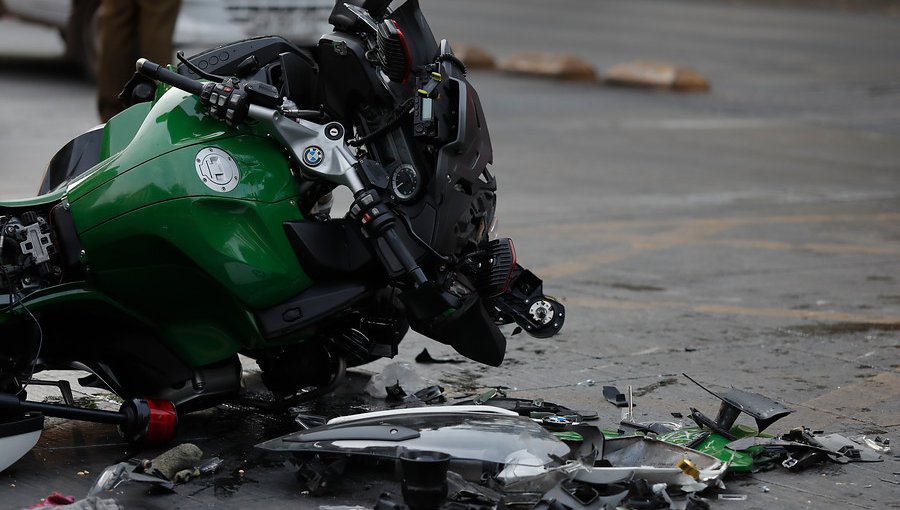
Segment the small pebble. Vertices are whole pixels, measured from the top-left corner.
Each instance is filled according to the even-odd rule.
[[[761,488],[762,492],[766,493],[770,492],[770,490],[768,486],[762,486]]]

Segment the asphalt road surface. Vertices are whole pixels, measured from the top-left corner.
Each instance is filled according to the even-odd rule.
[[[501,233],[515,239],[520,262],[544,278],[546,291],[566,303],[568,320],[560,336],[545,340],[513,335],[503,367],[416,365],[415,369],[457,395],[503,385],[510,396],[548,399],[571,407],[597,409],[605,426],[614,428],[620,414],[600,396],[603,384],[634,387],[638,420],[666,420],[693,407],[714,415],[719,403],[680,375],[687,372],[717,391],[733,387],[763,394],[797,410],[770,428],[777,434],[798,426],[846,435],[880,435],[897,441],[900,422],[900,82],[898,18],[880,13],[687,1],[507,0],[422,0],[437,37],[479,44],[500,58],[522,51],[564,52],[582,56],[601,70],[632,59],[662,60],[689,66],[706,76],[713,86],[707,94],[683,94],[564,83],[484,72],[474,73],[494,142]],[[96,123],[92,87],[72,77],[75,71],[58,60],[63,48],[53,32],[0,20],[0,197],[29,196],[36,188],[44,165],[56,148]],[[253,442],[283,431],[285,423],[256,415],[242,421],[232,416],[227,429],[205,414],[187,425],[178,440],[193,440],[210,455],[222,455],[226,480],[245,467],[256,483],[217,484],[215,490],[191,489],[174,496],[145,495],[142,489],[125,489],[116,496],[130,507],[166,508],[318,506],[343,502],[340,496],[324,500],[301,495],[281,462],[247,462]],[[883,508],[900,506],[900,462],[890,453],[882,463],[817,466],[797,474],[780,469],[727,479],[725,493],[747,494],[746,501],[711,502],[715,508]],[[26,506],[55,489],[82,497],[95,473],[128,452],[106,426],[57,422],[21,462],[0,475],[6,502]],[[445,347],[412,335],[402,345],[400,359],[411,360],[425,345],[435,357],[459,357]],[[354,501],[371,507],[378,493],[371,487]]]

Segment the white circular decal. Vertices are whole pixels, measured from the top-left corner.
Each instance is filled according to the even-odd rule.
[[[199,178],[211,189],[218,192],[230,192],[236,187],[240,179],[240,173],[237,166],[232,157],[222,150],[217,148],[203,148],[197,155],[195,159],[195,165],[197,172]]]

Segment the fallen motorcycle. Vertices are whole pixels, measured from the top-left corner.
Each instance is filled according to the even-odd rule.
[[[346,369],[395,353],[409,328],[451,346],[471,360],[496,366],[503,361],[507,341],[497,325],[514,323],[539,339],[557,334],[565,319],[564,306],[543,294],[541,279],[517,264],[512,241],[493,238],[496,180],[488,169],[493,151],[478,95],[466,78],[466,69],[445,40],[437,44],[416,0],[388,10],[389,0],[338,1],[330,20],[336,30],[323,36],[312,55],[275,36],[238,41],[182,60],[177,69],[142,60],[121,98],[132,106],[105,124],[74,139],[51,159],[38,198],[0,203],[0,423],[43,415],[117,424],[127,440],[161,443],[172,439],[179,415],[233,400],[239,396],[242,355],[257,360],[264,384],[285,404],[310,395],[309,388],[333,389]],[[40,371],[75,368],[91,373],[79,383],[109,389],[125,401],[118,413],[75,406],[64,382],[35,380]],[[59,385],[65,397],[62,405],[27,400],[27,386],[47,383]],[[331,216],[329,197],[338,186],[352,192],[352,203],[343,217]]]

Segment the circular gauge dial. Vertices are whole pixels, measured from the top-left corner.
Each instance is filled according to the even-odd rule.
[[[416,198],[422,186],[421,178],[417,170],[413,167],[409,165],[402,165],[393,171],[390,180],[390,186],[391,192],[400,202],[407,202]]]

